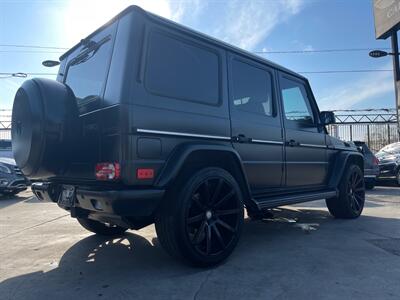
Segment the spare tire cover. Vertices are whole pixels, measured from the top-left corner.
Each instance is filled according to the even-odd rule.
[[[11,129],[13,154],[17,164],[25,175],[33,179],[46,178],[62,174],[69,162],[73,154],[73,142],[79,135],[80,130],[79,121],[78,110],[73,93],[69,87],[59,82],[47,79],[36,78],[24,82],[17,92],[14,101],[12,115],[12,131]]]

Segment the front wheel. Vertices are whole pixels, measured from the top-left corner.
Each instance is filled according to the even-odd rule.
[[[81,226],[88,230],[94,233],[105,236],[112,236],[121,235],[128,229],[126,228],[115,225],[107,224],[97,221],[85,218],[77,218],[77,219]]]
[[[172,256],[179,258],[194,265],[203,267],[218,264],[227,258],[233,251],[239,240],[243,224],[244,214],[242,195],[239,185],[231,174],[221,168],[205,168],[193,174],[188,180],[180,179],[181,185],[175,185],[175,189],[181,189],[171,193],[170,197],[166,198],[162,207],[156,219],[156,230],[160,243],[167,252]]]
[[[359,166],[357,165],[349,165],[338,187],[339,193],[337,197],[326,199],[326,203],[329,211],[334,217],[339,218],[350,219],[359,217],[363,209],[365,201],[365,186],[363,174]]]

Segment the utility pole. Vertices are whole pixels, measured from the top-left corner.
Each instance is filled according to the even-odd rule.
[[[400,28],[400,0],[373,0],[375,25],[375,31],[376,39],[386,39],[391,36],[392,52],[390,53],[378,50],[370,52],[370,57],[380,57],[388,55],[393,55],[393,60],[394,84],[395,90],[395,104],[397,119],[397,131],[400,138],[400,67],[399,56],[398,35],[397,33]]]
[[[395,106],[396,104],[397,126],[397,132],[400,138],[400,117],[399,119],[400,111],[400,69],[399,54],[398,39],[398,35],[396,30],[395,32],[393,32],[391,36],[391,40],[393,56],[393,67],[394,79],[395,95],[396,101]]]

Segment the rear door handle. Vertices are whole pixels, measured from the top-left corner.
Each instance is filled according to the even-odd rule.
[[[239,136],[235,136],[232,138],[234,142],[243,143],[251,142],[252,140],[251,138],[247,138],[245,135],[241,134],[237,135]]]
[[[295,141],[296,140],[291,139],[290,141],[286,141],[286,145],[291,147],[298,146],[301,144]]]

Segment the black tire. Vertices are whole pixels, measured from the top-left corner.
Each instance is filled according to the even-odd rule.
[[[326,199],[326,203],[329,211],[335,218],[351,219],[359,217],[361,214],[364,206],[365,200],[365,185],[364,181],[363,174],[359,166],[353,164],[348,166],[338,187],[339,193],[338,197]]]
[[[115,236],[124,234],[124,232],[128,229],[126,228],[115,225],[108,225],[104,223],[97,221],[85,218],[77,218],[77,219],[81,226],[90,231],[97,234],[105,236]]]
[[[156,218],[155,226],[158,238],[164,249],[171,255],[195,266],[204,267],[215,265],[225,260],[233,251],[239,240],[243,226],[244,212],[242,193],[238,184],[231,174],[220,168],[211,167],[202,169],[185,180],[178,180],[179,184],[174,185],[182,188],[171,192],[164,202]]]
[[[396,182],[399,187],[400,185],[400,167],[397,172],[396,178]]]
[[[374,189],[375,185],[375,183],[373,182],[367,182],[365,183],[365,187],[367,190],[371,190]]]

